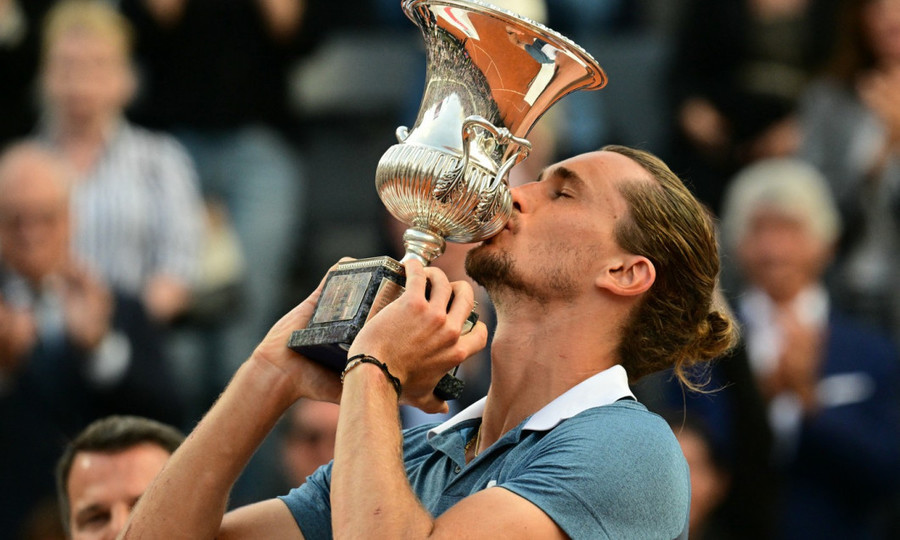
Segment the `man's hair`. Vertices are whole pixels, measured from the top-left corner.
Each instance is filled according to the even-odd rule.
[[[724,248],[734,251],[749,230],[754,213],[764,208],[773,210],[783,215],[792,217],[802,222],[817,239],[828,246],[837,242],[841,227],[841,218],[830,187],[821,172],[807,162],[793,158],[771,158],[759,161],[742,169],[731,182],[725,195],[721,226]]]
[[[173,454],[184,439],[184,435],[171,426],[146,418],[134,416],[109,416],[93,422],[77,435],[75,439],[68,445],[57,464],[56,469],[57,491],[62,519],[66,532],[70,535],[69,510],[70,503],[67,488],[68,478],[76,455],[81,452],[95,452],[115,454],[145,443],[156,445]]]
[[[58,41],[61,36],[72,30],[78,30],[85,31],[92,35],[99,36],[113,41],[122,53],[125,58],[129,58],[133,48],[133,30],[129,21],[108,2],[100,0],[63,0],[55,5],[48,13],[44,21],[42,50],[45,62],[52,45]]]
[[[718,251],[712,219],[708,210],[695,199],[677,176],[659,159],[647,152],[622,146],[610,145],[602,149],[626,156],[643,167],[655,181],[621,183],[620,191],[629,205],[629,215],[618,223],[615,230],[616,240],[623,249],[648,258],[657,270],[654,283],[631,313],[624,327],[617,353],[632,382],[663,369],[672,368],[676,377],[691,390],[699,388],[689,377],[690,367],[723,355],[733,346],[737,338],[736,326],[726,308],[715,304],[719,267]]]

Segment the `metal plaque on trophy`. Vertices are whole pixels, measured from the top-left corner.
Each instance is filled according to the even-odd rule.
[[[338,371],[345,367],[349,346],[367,320],[402,293],[405,280],[402,262],[415,258],[426,266],[444,251],[445,241],[468,243],[481,241],[501,232],[513,210],[507,176],[512,167],[527,157],[532,145],[524,138],[539,118],[557,101],[573,91],[599,89],[606,84],[606,75],[589,53],[557,32],[511,12],[476,0],[403,0],[402,10],[423,32],[427,59],[426,87],[414,128],[399,127],[396,132],[398,143],[387,149],[376,167],[376,190],[386,209],[409,227],[404,234],[405,255],[400,262],[386,256],[339,263],[328,275],[313,317],[306,328],[293,332],[288,347]],[[463,383],[448,373],[434,391],[442,400],[458,397]]]

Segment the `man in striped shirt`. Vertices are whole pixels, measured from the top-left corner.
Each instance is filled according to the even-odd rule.
[[[144,130],[125,121],[122,111],[134,92],[136,83],[130,64],[131,37],[127,22],[115,9],[102,2],[70,0],[59,4],[49,14],[45,31],[42,71],[46,112],[39,136],[59,153],[74,170],[76,180],[72,188],[72,202],[77,218],[74,237],[76,252],[113,286],[142,299],[149,314],[159,322],[168,322],[188,307],[191,289],[197,277],[203,234],[203,209],[197,178],[189,156],[173,138]]]

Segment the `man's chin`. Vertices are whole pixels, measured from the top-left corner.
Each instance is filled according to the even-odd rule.
[[[509,255],[504,252],[492,249],[488,242],[484,242],[468,252],[465,262],[466,273],[477,283],[489,290],[494,286],[500,284],[505,284],[511,275],[512,271],[512,264]]]

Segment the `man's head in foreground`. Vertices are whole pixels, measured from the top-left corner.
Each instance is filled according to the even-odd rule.
[[[73,540],[114,538],[125,524],[134,505],[185,437],[170,426],[145,418],[130,416],[112,416],[94,422],[82,431],[69,445],[57,464],[57,487],[63,521],[66,531]]]
[[[632,381],[654,372],[671,367],[684,382],[685,370],[694,364],[723,354],[735,341],[735,327],[725,311],[716,309],[713,300],[720,267],[713,223],[707,210],[695,199],[675,174],[659,159],[646,152],[619,146],[608,146],[599,151],[580,155],[548,167],[537,181],[512,189],[514,212],[505,230],[471,251],[466,264],[467,272],[488,290],[501,312],[512,298],[526,299],[539,307],[589,302],[603,308],[602,313],[620,311],[617,359],[626,369]],[[596,321],[599,328],[616,320]]]

